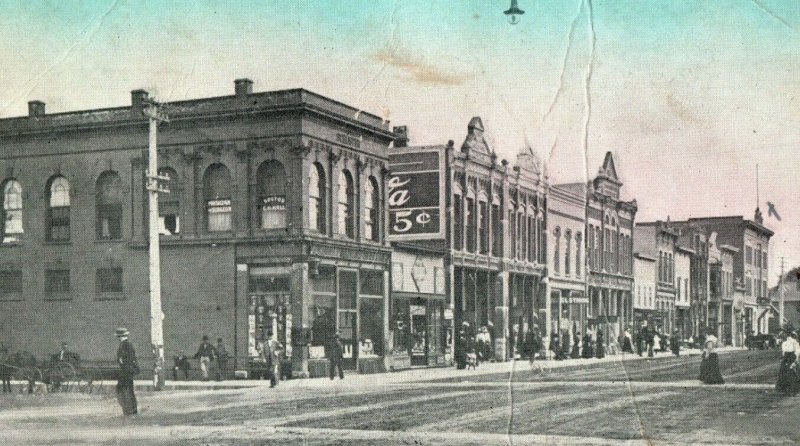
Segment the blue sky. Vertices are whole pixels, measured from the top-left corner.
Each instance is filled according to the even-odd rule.
[[[772,271],[780,255],[790,256],[791,264],[800,264],[800,209],[796,208],[800,171],[800,1],[792,0],[591,0],[518,0],[526,13],[514,27],[506,22],[507,0],[421,1],[254,1],[224,2],[166,1],[0,1],[0,117],[25,115],[28,100],[45,100],[49,112],[127,105],[130,89],[145,88],[164,101],[232,94],[234,78],[251,77],[257,91],[303,87],[383,116],[395,125],[409,125],[413,144],[463,140],[470,117],[481,115],[493,146],[500,156],[510,159],[527,144],[545,159],[553,182],[577,181],[595,173],[606,151],[613,151],[628,197],[638,199],[641,220],[739,214],[751,216],[755,206],[755,164],[760,165],[763,212],[768,199],[777,205],[784,221],[767,220],[778,233],[772,243]],[[592,108],[587,125],[587,70],[591,67],[588,98]]]

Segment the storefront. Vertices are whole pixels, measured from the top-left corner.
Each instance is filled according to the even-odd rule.
[[[415,366],[444,366],[449,362],[449,354],[452,343],[453,317],[452,310],[447,303],[444,291],[444,274],[442,257],[401,244],[392,254],[392,288],[389,335],[391,351],[387,358],[389,370],[398,370]]]
[[[587,309],[588,301],[583,291],[554,289],[551,293],[551,316],[552,314],[550,333],[556,332],[559,336],[561,347],[563,351],[569,351],[572,345],[574,334],[579,333],[581,337],[586,333],[587,325]]]

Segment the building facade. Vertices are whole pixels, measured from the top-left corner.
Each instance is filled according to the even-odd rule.
[[[687,339],[691,331],[691,322],[690,313],[691,301],[690,297],[691,281],[691,257],[695,254],[694,251],[679,244],[676,244],[675,251],[675,288],[676,292],[675,301],[675,310],[674,329],[677,329],[679,335],[683,339]]]
[[[169,178],[159,199],[165,349],[168,355],[181,350],[192,353],[203,335],[223,338],[233,356],[232,367],[246,371],[257,355],[257,344],[274,335],[286,346],[286,356],[296,377],[326,374],[325,343],[338,330],[345,344],[345,366],[365,372],[382,370],[388,341],[387,322],[391,252],[384,234],[387,148],[395,136],[381,118],[302,89],[254,94],[251,80],[236,80],[235,95],[162,104],[171,121],[159,128],[159,174]],[[44,356],[64,339],[86,360],[112,358],[117,345],[111,334],[115,326],[126,326],[137,349],[146,361],[150,342],[146,177],[148,122],[141,112],[148,103],[148,92],[133,90],[131,106],[47,115],[41,102],[31,101],[29,116],[0,120],[0,167],[3,173],[4,203],[11,203],[0,263],[3,293],[2,334],[17,349]]]
[[[639,331],[639,328],[652,320],[656,310],[657,270],[658,259],[645,253],[634,252],[634,288],[633,311],[634,329]]]
[[[620,193],[623,184],[618,175],[611,152],[608,152],[596,177],[588,185],[586,218],[587,222],[586,232],[589,273],[587,279],[587,286],[589,302],[587,309],[587,328],[604,330],[605,339],[617,338],[624,329],[632,323],[633,261],[633,248],[634,228],[637,205],[635,200],[629,201],[623,200]]]
[[[445,231],[410,237],[424,243],[444,243],[445,290],[448,296],[448,305],[445,309],[449,327],[454,331],[468,323],[470,333],[486,326],[492,338],[496,360],[505,360],[519,352],[519,340],[529,328],[536,325],[543,333],[547,326],[548,308],[542,279],[545,275],[547,200],[547,185],[534,156],[526,151],[519,154],[514,166],[503,160],[499,162],[483,136],[484,130],[481,118],[475,117],[468,123],[467,136],[458,150],[452,142],[444,146],[408,146],[404,127],[395,129],[400,136],[391,152],[394,164],[419,163],[419,153],[440,152],[446,161],[440,189],[447,193],[441,205]],[[428,220],[429,210],[420,221],[418,210],[395,207],[390,203],[390,232],[396,230],[391,226],[397,223],[402,230],[408,225],[397,219],[413,217],[413,221],[433,223],[436,219]],[[398,175],[395,184],[405,184],[408,176]],[[410,232],[420,230],[417,224]],[[452,349],[460,347],[453,342]]]
[[[587,325],[587,314],[588,300],[586,293],[587,266],[586,261],[586,189],[583,183],[561,186],[557,185],[550,188],[547,213],[548,232],[550,236],[548,259],[548,284],[550,300],[550,314],[549,333],[558,333],[564,350],[569,349],[575,333],[585,333]]]
[[[716,328],[716,334],[719,340],[725,345],[741,346],[743,333],[743,299],[736,301],[734,290],[733,270],[734,256],[739,250],[732,246],[723,244],[718,246],[714,243],[709,246],[709,274],[710,292],[709,315],[709,327]],[[712,240],[717,239],[713,235]]]
[[[655,221],[657,222],[642,222],[636,223],[636,236],[634,242],[634,250],[638,253],[643,253],[657,259],[656,292],[656,307],[650,321],[660,333],[669,333],[673,331],[676,312],[675,308],[677,291],[676,268],[675,261],[677,240],[679,235],[669,222]]]

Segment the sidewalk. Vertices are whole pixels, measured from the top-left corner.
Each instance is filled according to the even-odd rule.
[[[335,386],[358,387],[381,385],[395,385],[408,383],[493,374],[507,373],[516,370],[525,370],[529,368],[527,358],[505,362],[483,363],[474,370],[459,370],[454,367],[417,368],[376,374],[346,374],[344,380],[324,378],[294,379],[280,382],[277,389],[300,389]],[[178,381],[166,380],[165,390],[217,390],[268,387],[270,380],[185,381]],[[603,359],[570,359],[561,361],[551,360],[538,360],[547,362],[551,370],[611,362],[644,360],[648,359],[646,355],[641,357],[635,354],[605,356]],[[153,391],[153,383],[149,380],[135,380],[136,391]],[[681,356],[699,356],[702,351],[698,349],[681,350]],[[716,351],[722,354],[745,349],[738,347],[722,347]],[[656,353],[655,359],[669,358],[673,355],[668,352]],[[116,381],[103,381],[103,387],[116,385]]]

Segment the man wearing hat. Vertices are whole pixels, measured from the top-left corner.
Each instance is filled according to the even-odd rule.
[[[117,361],[120,366],[120,376],[117,383],[116,390],[118,400],[123,410],[124,415],[134,415],[138,413],[137,403],[134,391],[133,377],[140,372],[136,356],[135,349],[128,339],[129,333],[126,328],[117,328],[115,333],[120,342],[117,354]]]
[[[196,359],[199,358],[203,381],[207,381],[209,378],[209,371],[211,363],[216,357],[215,349],[214,348],[209,341],[208,336],[204,335],[202,338],[202,342],[197,352],[194,356]]]
[[[344,378],[342,367],[343,352],[344,348],[340,337],[340,333],[336,332],[333,338],[329,344],[328,354],[330,363],[329,374],[330,379],[333,380],[337,369],[340,379]]]

